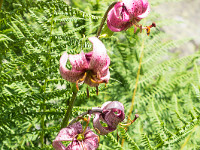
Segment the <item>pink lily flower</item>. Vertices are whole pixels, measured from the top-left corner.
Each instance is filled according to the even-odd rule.
[[[130,27],[134,25],[136,26],[134,27],[140,27],[137,23],[142,19],[146,17],[147,17],[150,12],[150,6],[148,2],[148,0],[122,0],[122,2],[120,2],[116,3],[114,7],[109,11],[107,18],[107,25],[110,30],[114,32],[118,32],[123,30],[127,30]],[[145,29],[147,29],[146,27]]]
[[[91,131],[89,127],[88,126],[86,130],[83,134],[82,126],[80,122],[77,122],[65,128],[61,129],[55,140],[54,140],[52,144],[54,148],[54,149],[59,150],[86,150],[84,149],[91,150],[95,150],[98,148],[99,144],[99,139],[97,135],[92,131]],[[67,147],[63,145],[61,141],[72,141]]]
[[[104,135],[108,134],[110,132],[114,131],[117,127],[118,124],[123,121],[125,117],[124,108],[123,104],[117,101],[109,101],[105,103],[101,106],[102,113],[97,113],[95,114],[95,118],[93,120],[93,124],[94,128],[99,134]],[[107,127],[103,127],[100,122],[100,120],[107,124],[108,125]]]
[[[97,87],[101,83],[108,83],[110,76],[109,68],[110,60],[109,56],[107,55],[105,46],[104,45],[98,38],[94,37],[90,37],[89,40],[93,45],[93,51],[92,51],[88,53],[81,52],[80,54],[72,55],[66,53],[66,52],[61,56],[60,61],[60,71],[61,75],[65,80],[76,83],[78,90],[78,83],[83,82],[87,84],[92,87]],[[71,70],[66,69],[66,65],[68,58],[72,66]]]

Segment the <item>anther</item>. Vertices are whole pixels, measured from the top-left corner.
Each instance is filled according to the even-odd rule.
[[[82,133],[84,135],[85,132],[88,126],[90,121],[91,116],[90,114],[87,120],[86,118],[87,122],[86,120],[87,123]]]
[[[150,26],[147,26],[146,30],[148,37],[150,34]]]
[[[135,122],[136,119],[140,117],[139,116],[138,114],[135,114],[135,116],[134,120],[131,120],[129,117],[128,119],[130,122],[126,124],[121,124],[119,125],[125,126],[129,126],[134,122]]]
[[[79,90],[78,83],[84,81],[87,75],[87,72],[85,72],[83,77],[80,79],[79,78],[76,82],[76,86],[78,92]]]
[[[97,81],[96,81],[91,78],[90,80],[94,83],[97,84],[104,83],[104,81],[103,80]]]
[[[152,25],[146,27],[147,34],[149,37],[150,33],[150,28],[155,27],[156,27],[156,23],[154,22],[153,21]]]

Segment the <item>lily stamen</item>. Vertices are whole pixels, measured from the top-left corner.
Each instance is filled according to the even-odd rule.
[[[85,81],[86,75],[87,77],[87,72],[85,72],[83,77],[80,79],[79,78],[76,82],[76,87],[78,92],[79,90],[78,83],[84,81]]]
[[[94,83],[97,84],[104,83],[104,81],[102,80],[96,81],[91,78],[90,80]]]
[[[145,29],[147,33],[148,37],[150,35],[150,31],[152,27],[156,27],[156,24],[153,22],[150,26],[142,27],[142,25],[135,24],[134,27],[135,27],[134,30],[134,34],[136,31],[138,26],[139,29],[140,27],[140,33],[143,32],[141,31]]]
[[[138,117],[139,119],[139,115],[137,114],[135,114],[135,117],[132,121],[129,117],[128,120],[131,121],[125,124],[120,123],[121,126],[129,126],[134,122],[135,122]]]
[[[82,133],[84,135],[87,128],[88,127],[91,116],[90,114],[87,120],[87,123]]]

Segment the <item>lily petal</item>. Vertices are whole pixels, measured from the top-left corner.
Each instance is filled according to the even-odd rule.
[[[66,150],[80,150],[84,149],[83,146],[84,145],[79,144],[82,142],[78,141],[74,141],[68,145],[67,148],[63,149]],[[56,150],[57,150],[57,149],[56,148]]]
[[[117,126],[120,122],[124,120],[125,116],[124,111],[124,105],[117,101],[108,101],[103,104],[101,108],[102,109],[102,113],[97,113],[95,114],[95,118],[93,120],[93,125],[96,131],[100,133],[98,134],[104,135],[108,134],[110,132],[114,131],[117,127]],[[103,127],[100,122],[100,119],[108,125],[108,127]]]
[[[62,143],[61,141],[69,141],[73,140],[74,136],[81,132],[82,130],[82,126],[80,122],[77,122],[68,127],[61,129],[55,140],[54,140],[52,144],[55,149],[58,150],[65,150],[66,148]]]
[[[138,19],[142,19],[148,16],[150,12],[150,5],[148,5],[146,11],[140,15],[137,16]]]
[[[94,150],[98,148],[99,144],[98,136],[93,132],[90,130],[87,131],[87,129],[85,135],[85,140],[84,140],[86,147],[87,150]]]
[[[68,55],[66,52],[61,56],[60,61],[60,72],[62,77],[66,80],[71,82],[75,82],[79,79],[82,78],[83,74],[84,76],[84,71],[79,70],[81,69],[81,67],[84,68],[83,66],[86,66],[82,64],[85,64],[79,59],[76,60],[75,57],[71,56],[73,55]],[[66,67],[66,64],[69,57],[70,57],[70,61],[71,60],[70,62],[72,63],[72,70],[68,70]],[[79,58],[83,55],[82,53],[78,55],[82,55],[77,57],[79,57]],[[76,70],[77,68],[78,70]]]
[[[105,120],[105,121],[110,127],[115,128],[116,128],[116,127],[120,122],[124,120],[125,116],[124,112],[124,108],[123,104],[117,101],[111,101],[107,102],[105,105],[101,105],[103,106],[101,107],[103,111],[102,119]]]
[[[69,60],[72,66],[72,70],[80,71],[84,71],[83,70],[88,68],[88,62],[83,51],[79,54],[73,55],[69,55]],[[88,53],[87,55],[89,55]]]
[[[102,73],[103,75],[107,70],[109,66],[110,62],[110,59],[106,52],[106,49],[103,43],[96,37],[90,37],[89,40],[93,45],[93,53],[91,57],[91,59],[89,65],[89,69],[90,69],[95,73],[99,72],[101,77],[102,77]]]
[[[101,135],[105,135],[109,133],[110,132],[114,131],[116,129],[110,129],[107,127],[103,127],[100,122],[100,116],[101,114],[100,113],[96,113],[95,116],[95,118],[93,120],[93,125],[95,130]]]
[[[110,78],[110,72],[108,68],[106,71],[105,70],[103,74],[102,72],[100,79],[104,81],[105,83],[109,83],[108,82]]]
[[[122,111],[124,111],[124,107],[123,104],[117,101],[109,101],[105,103],[104,103],[101,108],[104,112],[105,111],[113,109],[118,109]]]
[[[109,29],[114,32],[119,32],[123,30],[125,30],[131,26],[131,23],[128,21],[130,21],[130,17],[127,11],[124,6],[124,3],[123,2],[120,2],[116,3],[114,7],[109,11],[107,19],[107,24]]]
[[[112,129],[116,129],[117,125],[122,121],[124,120],[122,113],[123,114],[122,112],[118,110],[113,109],[105,113],[105,116],[103,118],[110,128],[111,126]],[[114,113],[118,112],[117,113],[117,114]]]
[[[122,0],[122,2],[120,2],[116,3],[114,7],[109,11],[107,18],[107,25],[110,30],[114,32],[118,32],[123,30],[127,30],[129,28],[133,25],[137,25],[137,22],[146,17],[147,17],[150,12],[150,6],[148,2],[148,0]]]

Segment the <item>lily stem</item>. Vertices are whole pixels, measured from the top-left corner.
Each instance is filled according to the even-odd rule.
[[[144,42],[143,41],[141,48],[141,53],[139,61],[139,65],[137,73],[136,83],[135,84],[135,88],[133,93],[131,106],[129,112],[128,116],[130,119],[131,115],[131,114],[133,110],[134,102],[137,89],[139,79],[141,67],[143,55],[144,46]]]
[[[76,122],[84,116],[88,114],[98,113],[102,113],[102,109],[100,108],[93,108],[81,114],[72,120],[68,125],[71,125]]]
[[[144,42],[143,41],[141,49],[141,53],[139,61],[139,65],[137,73],[136,83],[135,84],[135,88],[133,93],[131,106],[129,111],[128,118],[132,117],[131,116],[132,110],[133,112],[134,101],[137,89],[137,87],[139,79],[141,67],[143,55],[144,46]],[[121,146],[123,147],[125,139],[122,139]]]
[[[99,38],[101,32],[104,24],[106,20],[108,13],[114,6],[117,2],[113,2],[108,8],[105,13],[100,25],[100,26],[97,32],[96,37]]]
[[[0,0],[0,9],[1,11],[1,7],[3,3],[3,0]]]
[[[75,85],[73,85],[72,90],[72,94],[73,92],[72,97],[72,98],[70,102],[69,103],[67,111],[64,117],[63,121],[61,125],[61,128],[63,128],[67,126],[69,121],[70,116],[71,116],[74,103],[78,92]]]

